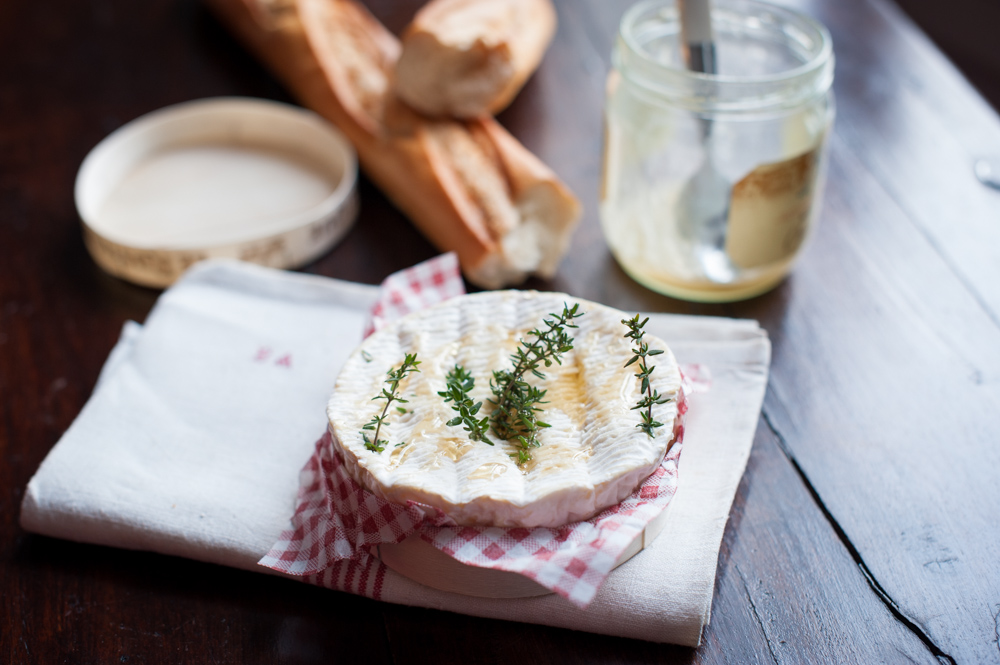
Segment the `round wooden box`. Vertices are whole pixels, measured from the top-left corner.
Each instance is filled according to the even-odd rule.
[[[553,592],[530,579],[517,573],[476,567],[464,564],[448,556],[415,534],[400,543],[391,545],[382,544],[378,548],[378,556],[389,568],[417,582],[436,589],[465,595],[492,598],[514,598],[542,596]],[[650,545],[663,529],[669,506],[646,527],[643,532],[621,555],[615,564],[616,568]]]
[[[169,286],[189,265],[207,258],[233,258],[278,268],[299,267],[329,250],[349,228],[357,215],[357,160],[353,148],[334,127],[310,111],[270,101],[239,98],[219,98],[187,102],[155,111],[116,130],[95,147],[80,166],[75,188],[76,205],[83,222],[85,243],[96,262],[109,273],[151,288]]]

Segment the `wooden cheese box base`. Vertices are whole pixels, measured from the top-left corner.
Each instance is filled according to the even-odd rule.
[[[423,585],[444,591],[485,598],[518,598],[542,596],[553,592],[519,573],[477,567],[462,563],[445,554],[423,539],[416,533],[400,543],[379,545],[378,556],[387,567]],[[659,514],[618,558],[616,568],[650,545],[663,529],[669,507]]]

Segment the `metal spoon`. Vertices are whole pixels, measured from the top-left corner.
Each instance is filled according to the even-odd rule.
[[[678,199],[676,211],[683,235],[691,242],[694,259],[703,274],[715,283],[726,283],[733,281],[736,271],[724,249],[732,184],[716,168],[713,156],[713,123],[710,119],[698,118],[704,157],[700,167],[684,186]],[[717,73],[714,41],[712,31],[709,0],[679,0],[683,49],[688,70],[711,74]]]

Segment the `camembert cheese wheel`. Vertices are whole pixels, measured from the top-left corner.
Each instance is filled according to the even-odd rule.
[[[460,525],[524,526],[558,526],[588,518],[627,497],[660,464],[674,435],[681,376],[675,359],[665,343],[646,332],[644,339],[651,349],[663,349],[664,354],[649,357],[652,389],[673,400],[653,407],[653,417],[663,424],[652,439],[638,427],[642,417],[632,408],[642,397],[635,364],[623,367],[632,355],[623,312],[563,294],[522,291],[499,291],[463,296],[406,316],[367,338],[345,363],[327,408],[334,447],[355,480],[372,492],[397,504],[412,501],[438,508]],[[574,349],[562,355],[561,364],[540,368],[546,379],[527,375],[527,381],[547,391],[539,419],[552,426],[539,430],[539,447],[531,449],[532,459],[520,466],[510,457],[516,446],[489,433],[494,445],[470,440],[462,426],[446,424],[457,415],[438,393],[446,390],[446,375],[458,363],[476,379],[470,397],[483,405],[479,418],[490,413],[492,371],[512,368],[511,355],[530,330],[543,327],[543,319],[562,312],[564,304],[579,304],[584,315],[574,321]],[[372,399],[382,391],[388,370],[400,367],[407,353],[416,353],[420,371],[406,376],[398,386],[406,413],[399,413],[394,402],[378,437],[389,442],[381,453],[366,449],[361,430],[386,404]]]

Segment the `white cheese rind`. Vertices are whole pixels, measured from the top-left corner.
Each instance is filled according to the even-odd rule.
[[[500,291],[463,296],[402,318],[366,339],[344,364],[327,408],[334,445],[353,477],[373,493],[395,502],[413,501],[437,507],[461,525],[556,526],[588,518],[627,497],[660,463],[673,436],[677,402],[654,406],[654,417],[664,425],[652,439],[635,426],[641,422],[639,413],[631,409],[641,397],[634,366],[624,367],[631,354],[621,311],[563,294],[522,291]],[[484,403],[481,416],[489,413],[491,371],[511,368],[510,355],[529,330],[540,326],[547,315],[561,312],[564,304],[578,303],[585,314],[578,321],[573,350],[563,355],[562,364],[543,369],[545,381],[529,376],[528,381],[548,390],[541,419],[553,426],[540,432],[541,446],[532,450],[533,460],[519,468],[509,456],[515,446],[490,435],[496,446],[470,441],[462,427],[445,424],[456,415],[437,393],[446,389],[446,373],[456,364],[462,364],[477,380],[471,398]],[[400,366],[406,353],[417,353],[420,372],[409,375],[399,386],[408,413],[398,414],[394,404],[379,436],[390,443],[381,454],[365,450],[361,429],[385,404],[371,399],[381,391],[388,369]],[[650,358],[652,386],[665,396],[676,398],[681,387],[677,362],[664,342],[647,333],[645,337],[651,348],[663,349],[665,353]]]

